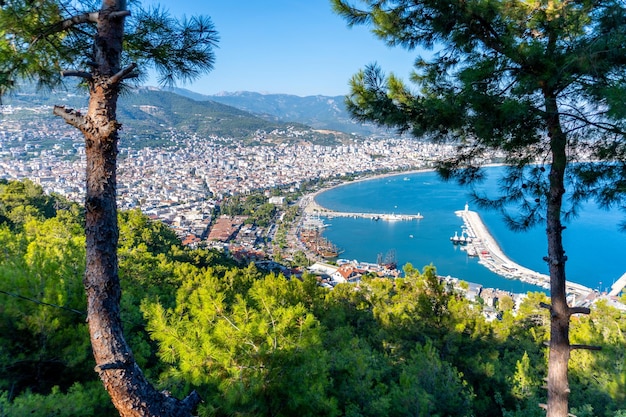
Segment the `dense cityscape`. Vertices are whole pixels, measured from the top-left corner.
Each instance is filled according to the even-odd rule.
[[[216,203],[226,196],[276,188],[298,189],[303,181],[334,178],[352,174],[397,171],[429,167],[436,159],[448,156],[455,150],[452,146],[428,143],[406,138],[383,138],[360,140],[348,145],[324,146],[307,143],[245,146],[235,140],[215,137],[204,138],[170,130],[167,147],[147,147],[139,149],[125,147],[123,136],[118,165],[118,206],[122,209],[140,207],[144,213],[158,217],[177,228],[180,235],[193,234],[201,237],[205,231],[210,214]],[[49,122],[27,124],[2,121],[3,128],[0,132],[0,179],[29,179],[39,184],[48,192],[56,192],[74,201],[81,201],[84,197],[85,155],[82,135],[53,117],[49,107],[40,107],[31,110],[42,115],[50,114]],[[22,110],[3,105],[4,114]],[[41,143],[51,141],[55,143],[47,148]],[[257,132],[258,139],[262,139],[265,132]],[[298,133],[284,132],[285,136]]]
[[[166,134],[156,135],[155,146],[124,146],[130,141],[122,134],[118,165],[118,207],[122,209],[140,208],[142,212],[169,225],[186,245],[196,246],[204,242],[211,246],[230,247],[231,255],[253,259],[266,259],[282,251],[290,260],[297,251],[307,252],[310,261],[323,261],[324,257],[307,246],[298,235],[300,226],[293,224],[280,243],[274,242],[278,224],[273,223],[264,227],[243,227],[246,217],[216,218],[216,209],[227,197],[260,192],[270,198],[272,190],[280,190],[276,194],[300,191],[303,183],[314,181],[333,181],[337,179],[428,168],[436,161],[454,154],[454,146],[430,143],[394,135],[355,140],[350,144],[318,145],[305,141],[292,140],[277,144],[267,141],[268,133],[260,131],[254,133],[254,141],[259,145],[249,145],[231,138],[205,137],[171,129]],[[4,105],[1,110],[6,115],[28,112],[39,116],[30,121],[6,119],[0,132],[0,179],[16,180],[29,179],[42,186],[45,191],[60,194],[73,201],[82,202],[85,192],[85,153],[82,135],[53,117],[49,106],[19,107]],[[356,270],[370,270],[384,274],[397,275],[395,268],[389,272],[372,263],[368,268],[353,264],[345,278]],[[270,134],[296,140],[306,133],[291,129]],[[282,199],[269,199],[273,203],[282,206]],[[300,204],[302,210],[309,200],[303,199]]]

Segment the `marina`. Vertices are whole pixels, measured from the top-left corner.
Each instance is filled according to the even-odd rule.
[[[546,289],[550,288],[550,277],[546,275],[525,267],[515,262],[506,256],[489,231],[477,212],[469,210],[467,203],[464,210],[455,211],[455,215],[463,220],[461,232],[457,231],[449,238],[451,243],[457,245],[471,257],[479,257],[479,263],[496,274],[509,279],[516,279],[529,284]],[[414,220],[423,218],[422,214],[412,215],[403,215],[367,213],[354,213],[334,211],[319,206],[312,197],[306,203],[304,212],[306,214],[302,224],[303,228],[299,233],[301,241],[309,248],[325,258],[332,258],[340,252],[327,240],[321,237],[321,231],[330,225],[323,222],[322,218],[345,217],[392,221],[399,220]],[[579,298],[584,297],[593,290],[577,283],[567,282],[567,292]],[[379,254],[378,264],[382,263]],[[322,242],[318,248],[317,242]]]
[[[479,257],[479,263],[496,273],[507,278],[515,279],[548,289],[550,288],[550,276],[537,272],[518,264],[505,255],[481,219],[477,212],[470,211],[466,205],[465,209],[460,211],[456,211],[455,214],[463,219],[464,227],[461,238],[455,232],[455,236],[450,238],[452,242],[458,244],[462,242],[466,245],[465,249],[469,255]],[[575,294],[577,298],[586,296],[593,290],[582,285],[567,281],[566,285],[566,291],[571,294]]]
[[[418,268],[431,264],[435,266],[439,274],[517,293],[546,291],[548,268],[543,258],[547,252],[545,230],[537,226],[522,233],[510,231],[499,212],[487,210],[480,212],[480,219],[500,249],[512,262],[502,262],[502,267],[488,269],[486,255],[477,251],[479,241],[453,243],[451,239],[456,232],[460,239],[465,223],[454,213],[462,208],[471,197],[466,189],[450,182],[441,182],[435,172],[419,172],[364,180],[327,188],[303,197],[299,202],[305,213],[322,218],[327,226],[323,230],[323,236],[343,250],[342,258],[355,259],[375,263],[379,253],[395,249],[399,266],[409,263]],[[626,267],[621,253],[625,235],[619,232],[618,223],[623,217],[618,210],[607,211],[586,203],[576,221],[568,221],[563,237],[568,256],[567,271],[568,282],[575,282],[595,292],[608,292],[611,285],[623,275]],[[407,214],[422,212],[423,221],[373,221],[369,218],[354,217],[354,213],[384,213]],[[532,282],[544,282],[541,286],[530,284],[514,277],[511,273],[517,273],[515,263],[544,276],[541,280],[531,274]],[[485,170],[490,174],[485,182],[478,190],[496,190],[499,166]],[[350,213],[345,217],[319,215],[331,211]],[[466,228],[465,238],[470,229]]]

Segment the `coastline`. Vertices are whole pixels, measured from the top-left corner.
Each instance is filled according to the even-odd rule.
[[[477,212],[467,210],[455,211],[456,216],[461,217],[473,241],[467,245],[468,253],[472,253],[479,257],[479,263],[496,274],[508,279],[514,279],[550,290],[550,276],[530,269],[516,263],[506,256],[482,220]],[[422,169],[410,171],[382,174],[347,182],[324,188],[313,193],[305,195],[300,202],[302,208],[305,215],[330,214],[333,210],[324,207],[317,202],[316,197],[320,194],[329,190],[358,182],[394,176],[434,171],[434,169]],[[594,291],[582,285],[567,281],[566,286],[568,292],[582,298]]]
[[[480,259],[479,263],[483,265],[495,273],[506,278],[514,278],[538,286],[549,289],[549,283],[550,277],[522,266],[516,263],[506,256],[485,225],[477,212],[468,210],[466,206],[466,210],[456,211],[455,215],[462,218],[470,240],[465,247],[467,252],[471,252]]]
[[[506,278],[518,279],[524,282],[548,289],[550,288],[550,277],[525,267],[511,260],[502,250],[489,231],[477,212],[466,209],[454,213],[462,218],[467,229],[468,235],[472,238],[471,242],[467,244],[468,250],[473,250],[475,254],[480,258],[480,263],[495,273]],[[567,292],[583,297],[594,291],[582,285],[567,281],[566,286]]]
[[[394,176],[398,176],[410,174],[415,174],[436,171],[432,168],[423,168],[425,169],[409,170],[411,171],[394,172],[370,176],[350,181],[346,181],[336,185],[326,187],[313,193],[308,194],[302,197],[301,202],[301,206],[306,214],[327,213],[332,213],[334,210],[329,209],[320,205],[316,200],[317,196],[329,190],[352,184],[376,179],[380,179]]]

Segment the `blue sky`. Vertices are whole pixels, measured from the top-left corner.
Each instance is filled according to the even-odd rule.
[[[143,0],[144,6],[158,4],[176,17],[199,15],[209,16],[220,35],[219,47],[216,51],[215,70],[190,84],[177,85],[202,94],[215,94],[221,92],[250,91],[265,93],[282,93],[303,96],[320,94],[329,96],[344,95],[349,92],[349,78],[367,64],[377,62],[387,74],[391,72],[407,80],[418,52],[388,47],[371,33],[369,28],[362,26],[349,28],[344,19],[334,13],[329,0]]]

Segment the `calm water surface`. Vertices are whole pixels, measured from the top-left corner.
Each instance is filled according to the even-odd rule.
[[[380,253],[384,255],[391,250],[395,251],[399,267],[409,262],[419,269],[433,263],[440,275],[448,275],[487,286],[518,292],[545,290],[519,281],[503,278],[479,264],[477,258],[471,258],[448,240],[457,231],[460,235],[462,220],[453,213],[470,201],[470,209],[478,211],[489,230],[509,258],[521,265],[546,274],[548,270],[542,258],[548,253],[544,226],[539,226],[527,232],[513,232],[508,229],[498,213],[478,209],[472,206],[468,190],[450,182],[442,182],[433,171],[386,177],[351,183],[325,191],[316,197],[316,201],[323,206],[336,211],[407,214],[420,213],[425,217],[421,220],[389,222],[357,218],[335,218],[324,220],[329,225],[323,234],[344,251],[339,257],[375,263]],[[626,272],[626,233],[620,232],[618,226],[625,216],[617,210],[605,211],[591,203],[586,205],[574,222],[568,224],[563,236],[565,249],[568,256],[567,279],[595,289],[605,289]],[[483,184],[486,189],[497,186],[494,177]],[[497,173],[500,168],[490,168],[490,172]]]

